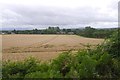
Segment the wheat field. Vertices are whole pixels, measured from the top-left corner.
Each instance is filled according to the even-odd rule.
[[[75,51],[85,48],[85,45],[91,44],[90,45],[94,46],[98,44],[100,44],[105,40],[103,39],[87,38],[75,35],[28,35],[20,34],[22,35],[18,34],[19,35],[15,34],[13,34],[15,35],[2,35],[2,37],[0,37],[2,41],[2,59],[3,61],[10,60],[16,61],[20,60],[24,60],[26,58],[30,56],[32,56],[41,60],[45,61],[50,60],[56,57],[61,53],[65,51],[66,51],[70,50]]]

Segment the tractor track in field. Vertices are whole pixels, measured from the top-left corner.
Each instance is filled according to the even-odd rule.
[[[41,60],[49,60],[54,58],[58,56],[60,52],[61,54],[62,52],[71,50],[73,51],[77,51],[82,49],[86,47],[83,45],[87,45],[87,43],[90,43],[92,45],[96,45],[101,43],[105,40],[101,39],[89,38],[87,38],[74,35],[3,35],[2,39],[3,39],[2,45],[3,49],[2,47],[2,52],[3,54],[2,55],[3,61],[10,60],[22,60],[30,56],[36,57],[37,58]]]
[[[41,42],[34,43],[37,44],[38,44],[42,46],[43,45],[48,43],[54,40],[60,36],[58,35],[52,38],[47,40],[47,39]],[[39,43],[40,43],[41,44],[39,44]],[[34,45],[35,44],[33,44],[33,45]],[[31,46],[32,46],[32,45],[31,44]]]

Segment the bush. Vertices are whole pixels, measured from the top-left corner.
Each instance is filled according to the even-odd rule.
[[[108,53],[112,55],[112,56],[116,58],[120,58],[120,49],[119,51],[120,47],[119,48],[120,44],[120,34],[119,36],[120,32],[120,29],[119,29],[115,32],[114,33],[111,37],[107,39],[103,45],[104,49],[104,51],[108,51]]]
[[[85,51],[80,51],[82,52],[79,52],[74,55],[73,55],[69,53],[62,53],[59,57],[48,63],[42,63],[35,60],[37,59],[28,59],[27,61],[19,62],[7,62],[7,63],[3,65],[3,78],[7,79],[8,80],[10,78],[43,78],[77,78],[81,79],[88,78],[115,78],[120,76],[120,67],[119,63],[120,63],[117,59],[113,58],[107,53],[101,54],[99,59],[96,60],[95,56],[93,55],[88,54],[89,52],[85,54]]]
[[[1,77],[6,78],[23,78],[25,75],[26,74],[34,70],[30,70],[32,69],[37,65],[38,61],[37,60],[33,58],[30,58],[26,60],[22,62],[23,61],[19,62],[12,62],[10,61],[6,62],[3,64],[2,73],[3,76]]]

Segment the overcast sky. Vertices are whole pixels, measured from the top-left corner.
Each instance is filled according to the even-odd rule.
[[[0,27],[1,25],[3,29],[28,29],[39,28],[41,29],[46,28],[49,26],[58,26],[62,28],[78,28],[87,26],[91,26],[97,28],[102,28],[117,27],[118,25],[118,1],[120,0],[0,0]]]

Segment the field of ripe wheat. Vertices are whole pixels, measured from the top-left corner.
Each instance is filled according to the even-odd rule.
[[[98,45],[96,44],[100,44],[105,40],[101,39],[87,38],[78,36],[76,35],[22,35],[18,34],[20,35],[2,35],[2,55],[3,61],[6,60],[22,60],[29,56],[32,56],[37,58],[41,60],[49,60],[58,56],[61,52],[70,50],[74,51],[79,50],[84,48],[86,47],[84,46],[89,44],[93,46]]]

